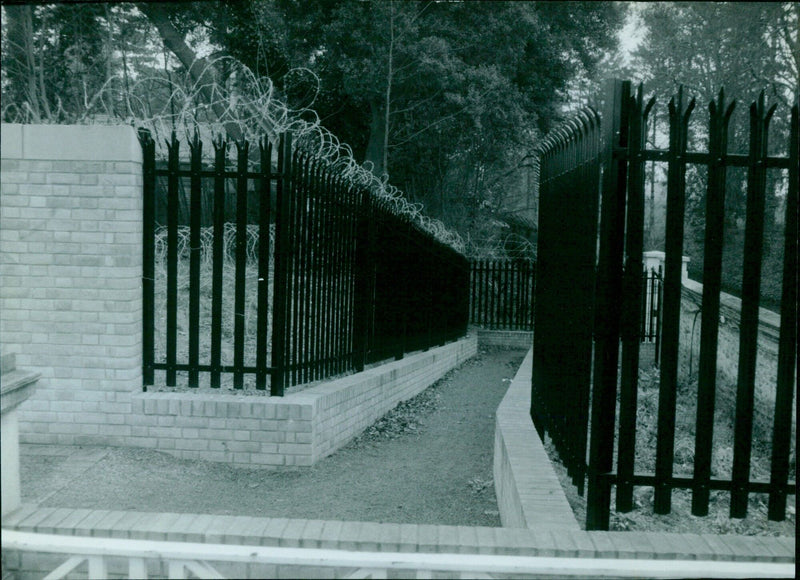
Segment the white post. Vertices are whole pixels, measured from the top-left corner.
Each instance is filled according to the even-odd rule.
[[[0,471],[0,483],[2,487],[0,516],[4,517],[20,507],[21,501],[20,468],[19,455],[19,423],[17,413],[17,407],[28,398],[39,375],[34,373],[26,373],[15,369],[14,355],[10,353],[2,356],[2,362],[0,366],[2,377],[0,392],[0,463],[2,467]]]

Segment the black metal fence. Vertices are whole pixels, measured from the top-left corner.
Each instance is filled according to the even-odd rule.
[[[471,265],[471,287],[470,323],[493,329],[533,330],[533,301],[536,271],[536,262],[529,260],[472,260]]]
[[[365,364],[454,340],[466,332],[469,314],[469,260],[416,225],[409,217],[395,214],[390,204],[341,176],[323,161],[292,148],[291,135],[282,135],[276,149],[277,164],[273,167],[273,144],[263,138],[252,161],[248,142],[236,143],[236,164],[228,163],[228,143],[217,140],[213,166],[202,166],[202,144],[197,137],[189,144],[191,163],[181,165],[178,139],[171,137],[167,167],[157,167],[154,142],[148,133],[141,133],[144,161],[144,272],[143,360],[145,388],[155,382],[155,372],[165,372],[165,386],[175,386],[179,375],[185,375],[187,386],[219,388],[226,377],[237,389],[244,388],[246,378],[262,391],[269,381],[271,395],[282,396],[286,388],[346,372],[363,370]],[[166,201],[163,212],[157,212],[157,191],[163,191]],[[181,206],[188,223],[180,223]],[[157,223],[157,215],[165,216],[166,223]]]
[[[653,268],[649,270],[645,269],[642,274],[641,323],[640,335],[642,343],[654,343],[656,352],[655,363],[658,364],[658,354],[660,338],[661,305],[662,301],[663,281],[662,266],[657,269]]]
[[[616,486],[616,510],[624,512],[632,510],[634,486],[654,487],[654,512],[670,513],[673,488],[691,489],[693,515],[707,515],[711,489],[730,492],[730,517],[745,517],[750,492],[768,493],[768,518],[784,520],[787,494],[795,493],[795,482],[789,482],[793,404],[797,350],[798,219],[798,104],[792,108],[788,158],[767,154],[768,127],[774,108],[766,109],[763,96],[750,107],[750,151],[746,154],[727,153],[727,132],[733,106],[722,95],[710,105],[709,151],[687,151],[687,128],[695,100],[687,103],[681,89],[669,105],[669,147],[665,150],[646,148],[645,134],[649,114],[655,99],[643,103],[641,86],[634,96],[629,82],[614,81],[609,88],[600,142],[599,118],[590,110],[553,132],[541,149],[540,215],[531,415],[540,433],[548,431],[581,494],[588,473],[587,529],[608,529],[612,487]],[[713,479],[711,468],[717,365],[723,220],[727,167],[745,167],[748,171],[738,374],[733,442],[733,465],[728,479]],[[770,481],[751,481],[757,339],[767,171],[788,170],[780,338],[771,443]],[[691,163],[708,166],[700,358],[692,477],[674,476],[684,214],[686,201],[686,169]],[[666,241],[660,328],[660,369],[654,473],[634,472],[637,442],[638,368],[642,330],[644,195],[644,163],[653,160],[668,163]],[[599,233],[597,224],[600,159],[603,163]]]

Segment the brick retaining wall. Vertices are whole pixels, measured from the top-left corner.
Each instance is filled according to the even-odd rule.
[[[330,381],[281,397],[183,392],[156,392],[138,393],[132,396],[133,410],[125,426],[127,435],[120,438],[119,444],[155,448],[185,459],[200,459],[249,466],[311,465],[344,445],[400,402],[416,395],[477,352],[477,339],[473,336],[428,351],[411,354],[399,361],[394,361],[357,374]],[[79,438],[79,442],[90,444],[103,440],[89,436]]]
[[[532,348],[522,363],[496,413],[494,464],[495,489],[503,526],[517,528],[542,528],[562,530],[576,530],[580,528],[542,443],[533,425],[530,415]]]
[[[755,377],[754,420],[757,436],[770,439],[772,431],[775,405],[775,390],[777,381],[778,344],[781,320],[779,314],[760,307]],[[739,298],[723,292],[721,296],[719,332],[717,354],[717,382],[716,395],[719,406],[722,401],[731,408],[735,408],[739,346],[739,331],[741,302]],[[687,279],[682,282],[679,352],[679,379],[686,382],[696,381],[699,367],[700,335],[702,314],[697,314],[702,300],[703,284]],[[797,397],[793,401],[796,410],[792,415],[793,426],[796,426],[796,414]]]
[[[533,331],[493,330],[477,329],[478,341],[480,346],[501,346],[509,348],[517,348],[527,350],[532,347],[533,339]]]

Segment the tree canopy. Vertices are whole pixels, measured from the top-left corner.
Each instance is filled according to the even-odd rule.
[[[221,123],[230,137],[242,137],[242,117],[267,131],[271,128],[259,94],[267,91],[286,104],[289,113],[320,123],[352,148],[356,160],[367,162],[375,175],[403,188],[408,198],[457,229],[472,234],[492,225],[509,195],[518,194],[538,136],[558,121],[569,83],[576,74],[592,74],[601,55],[614,49],[624,14],[623,4],[587,2],[481,2],[321,0],[222,1],[215,2],[9,6],[3,8],[3,119],[9,120],[72,122],[101,114],[135,121],[145,116]]]

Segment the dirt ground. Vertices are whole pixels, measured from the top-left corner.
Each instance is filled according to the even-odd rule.
[[[475,526],[501,526],[492,480],[492,465],[495,412],[525,354],[520,350],[485,349],[414,399],[400,405],[346,447],[309,468],[289,468],[282,470],[236,468],[212,462],[180,460],[162,452],[123,448],[60,448],[53,446],[23,445],[21,461],[23,501],[43,506],[259,516]]]

